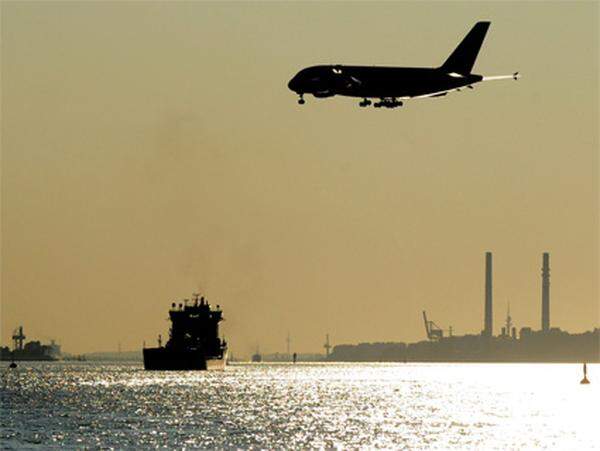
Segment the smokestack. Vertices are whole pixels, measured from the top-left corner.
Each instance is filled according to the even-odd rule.
[[[549,306],[550,298],[550,278],[549,257],[549,253],[545,252],[543,255],[542,278],[542,306],[541,329],[545,332],[549,331],[550,325],[550,304]]]
[[[493,332],[492,315],[492,252],[486,252],[485,282],[485,307],[484,326],[483,335],[486,336],[491,337]]]

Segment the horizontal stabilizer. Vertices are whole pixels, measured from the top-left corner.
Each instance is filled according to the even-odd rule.
[[[482,80],[483,81],[490,81],[497,80],[512,79],[517,80],[522,77],[521,76],[519,72],[516,72],[511,75],[507,75],[489,76],[484,76]]]

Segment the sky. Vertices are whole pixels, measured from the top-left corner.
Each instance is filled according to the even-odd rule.
[[[136,350],[168,332],[168,306],[199,292],[224,309],[222,329],[234,354],[284,351],[288,332],[295,352],[321,352],[327,332],[333,344],[384,341],[415,341],[425,339],[421,310],[444,329],[451,325],[455,334],[479,333],[483,326],[485,251],[494,252],[494,333],[499,333],[509,304],[515,326],[540,328],[542,251],[551,253],[551,325],[577,333],[600,326],[599,257],[598,2],[314,2],[1,2],[1,253],[0,322],[2,343],[9,346],[13,329],[22,324],[28,339],[56,340],[69,352]],[[486,75],[522,73],[520,81],[493,81],[442,98],[407,101],[401,109],[358,108],[358,98],[308,99],[302,107],[286,84],[299,69],[319,63],[438,67],[478,19],[492,22],[473,72]]]

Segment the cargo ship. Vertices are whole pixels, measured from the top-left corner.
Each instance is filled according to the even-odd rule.
[[[61,348],[53,339],[50,344],[43,344],[39,341],[30,341],[25,343],[26,336],[24,334],[23,327],[21,326],[14,330],[12,337],[13,341],[13,348],[12,352],[8,347],[0,347],[0,361],[57,361],[61,356]]]
[[[144,369],[149,370],[201,370],[224,369],[227,357],[227,344],[224,339],[219,338],[219,323],[223,320],[222,311],[218,304],[214,310],[204,297],[194,294],[192,301],[186,300],[182,303],[172,303],[169,313],[169,318],[171,322],[170,335],[166,345],[162,346],[162,337],[158,336],[158,348],[143,348]]]
[[[258,346],[255,353],[255,354],[252,355],[251,360],[251,361],[255,363],[259,363],[262,362],[262,356],[259,351]]]

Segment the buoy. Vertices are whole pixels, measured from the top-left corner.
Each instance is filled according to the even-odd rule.
[[[590,382],[587,377],[587,366],[585,362],[583,365],[584,378],[580,381],[580,384],[590,384]]]

